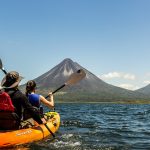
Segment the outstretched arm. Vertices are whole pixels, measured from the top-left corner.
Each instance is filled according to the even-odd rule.
[[[44,104],[50,108],[54,108],[54,98],[52,92],[50,92],[49,95],[49,101],[46,99],[44,99],[46,98],[41,95],[40,96],[40,101]]]

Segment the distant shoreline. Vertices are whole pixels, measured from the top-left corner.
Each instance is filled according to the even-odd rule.
[[[56,103],[60,104],[59,103],[73,104],[150,104],[150,101],[141,100],[137,101],[125,101],[127,102],[123,101],[121,101],[117,102],[119,101],[109,102],[91,102],[93,101],[89,102],[76,102],[78,101],[74,102],[70,102],[58,101],[58,103],[56,99]]]

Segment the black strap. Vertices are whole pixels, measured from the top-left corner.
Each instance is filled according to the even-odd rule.
[[[55,135],[54,134],[47,125],[48,124],[44,124],[45,126],[54,138],[55,138]]]

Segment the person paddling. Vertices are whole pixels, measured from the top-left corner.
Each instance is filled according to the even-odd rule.
[[[12,72],[7,73],[5,77],[3,79],[1,83],[1,86],[5,87],[5,93],[6,91],[9,95],[12,101],[12,103],[15,109],[14,108],[14,112],[11,112],[9,114],[9,111],[6,112],[6,115],[4,115],[5,111],[0,111],[0,129],[19,129],[21,120],[23,115],[22,110],[23,108],[27,110],[31,116],[36,122],[40,124],[44,123],[46,123],[42,121],[40,116],[38,110],[33,107],[30,103],[28,99],[18,88],[18,86],[22,78],[19,74],[19,73],[15,71],[10,71]],[[7,114],[11,115],[12,114],[13,116],[15,112],[15,114],[18,117],[11,117],[15,119],[13,120],[8,120],[9,116],[8,118]],[[7,118],[7,122],[5,122],[5,117]],[[13,121],[17,119],[17,121]]]
[[[52,92],[51,92],[47,95],[49,95],[49,102],[47,99],[46,100],[44,96],[37,94],[36,93],[36,82],[33,80],[29,80],[26,84],[26,96],[28,97],[29,101],[32,105],[33,106],[38,108],[40,112],[41,109],[39,108],[42,108],[41,103],[42,103],[52,109],[54,108],[54,98]],[[43,111],[41,111],[41,117],[43,117]]]

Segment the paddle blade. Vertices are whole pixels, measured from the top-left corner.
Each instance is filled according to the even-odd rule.
[[[71,75],[66,83],[61,86],[51,93],[54,94],[55,93],[64,87],[68,85],[72,85],[75,84],[81,80],[86,76],[86,74],[83,69],[78,69],[80,70],[76,70],[78,71],[72,74]],[[46,98],[50,97],[49,96],[49,95],[45,97]]]
[[[86,76],[86,74],[83,69],[79,69],[79,70],[71,75],[68,80],[65,84],[67,85],[71,85],[75,84],[81,80]]]

